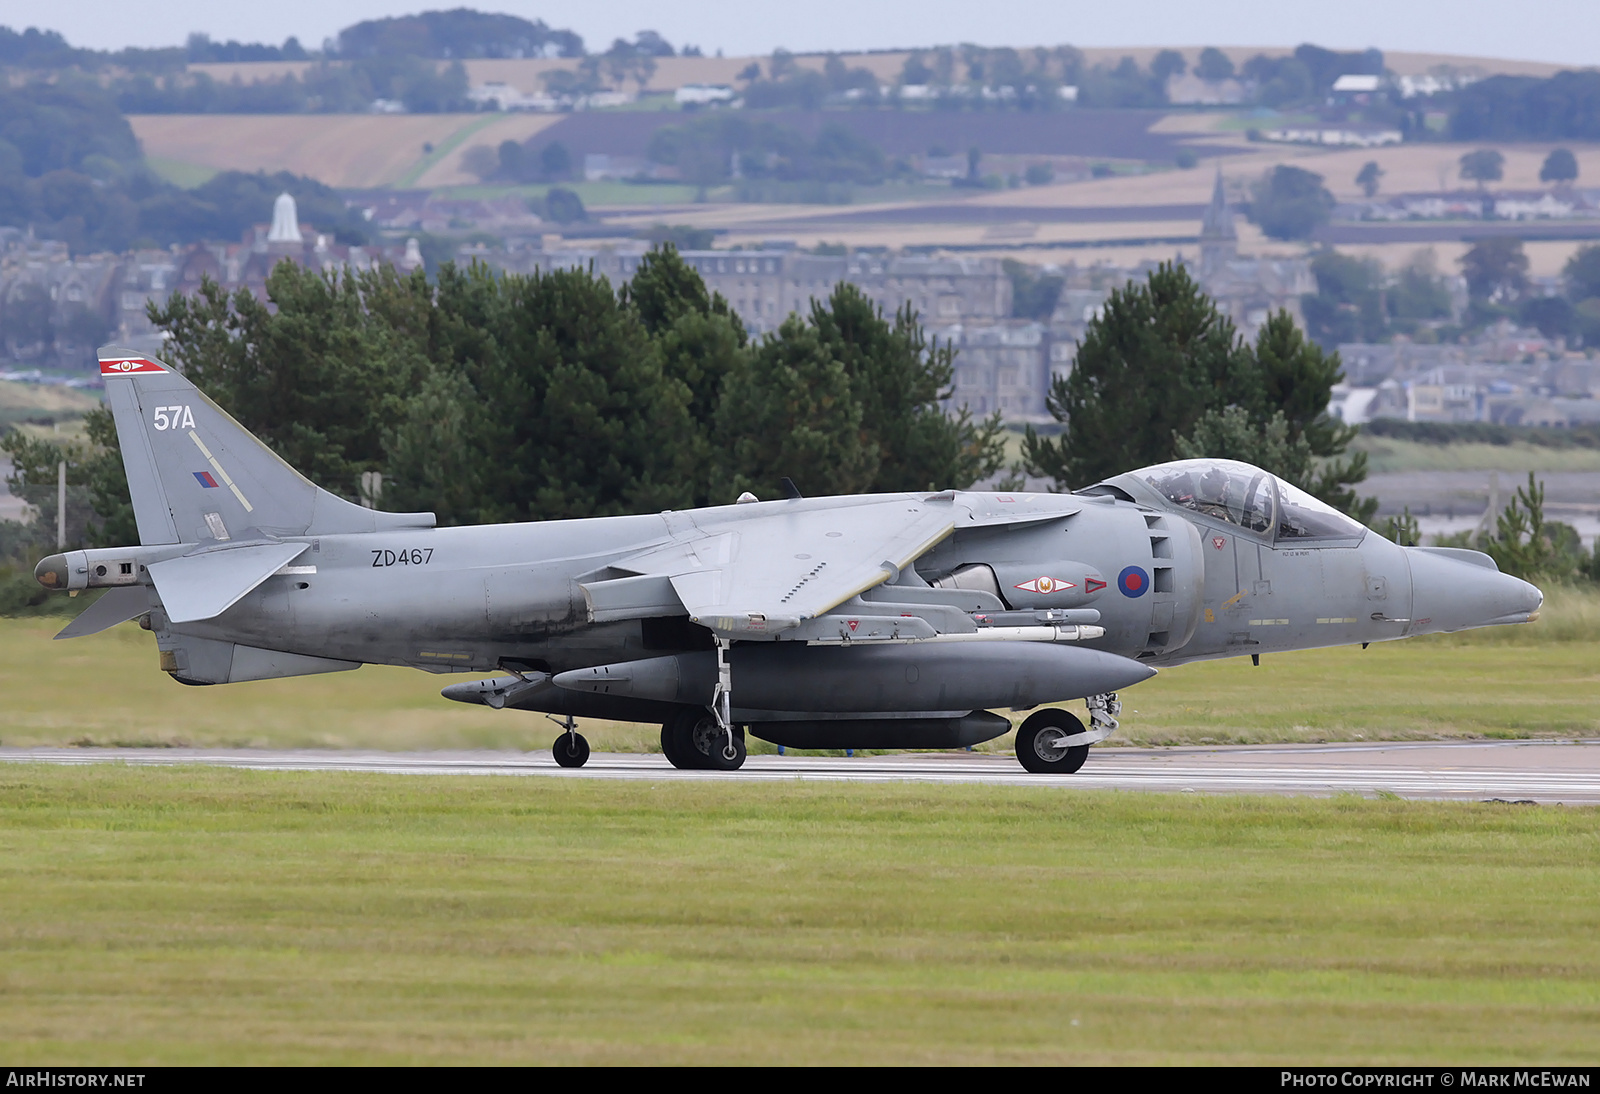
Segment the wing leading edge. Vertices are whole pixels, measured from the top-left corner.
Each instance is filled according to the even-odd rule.
[[[774,503],[766,514],[698,515],[696,532],[686,539],[613,563],[615,569],[666,578],[691,619],[725,638],[773,638],[890,579],[954,531],[957,513],[948,501],[925,501],[913,495],[898,495],[849,504],[798,507],[794,502]]]

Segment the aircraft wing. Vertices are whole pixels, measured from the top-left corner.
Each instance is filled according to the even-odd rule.
[[[961,510],[945,500],[926,501],[912,494],[844,504],[810,505],[799,502],[769,502],[764,513],[740,513],[733,507],[697,518],[695,530],[666,545],[613,563],[614,569],[666,579],[691,618],[725,638],[773,638],[889,579],[952,532]]]

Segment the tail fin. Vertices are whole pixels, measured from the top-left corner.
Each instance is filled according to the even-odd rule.
[[[152,544],[229,540],[260,534],[287,536],[348,533],[435,526],[433,513],[385,513],[357,506],[315,486],[259,441],[176,370],[146,354],[109,345],[99,351],[101,370],[117,430],[141,543]]]

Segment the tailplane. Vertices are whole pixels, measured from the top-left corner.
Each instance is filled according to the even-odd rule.
[[[361,507],[317,487],[269,449],[171,366],[140,352],[107,345],[98,352],[108,400],[114,416],[141,542],[148,545],[252,538],[350,533],[435,526],[433,513],[386,513]]]

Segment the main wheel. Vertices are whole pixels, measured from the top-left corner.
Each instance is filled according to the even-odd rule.
[[[746,755],[743,730],[735,727],[732,749],[729,748],[727,733],[719,727],[710,712],[699,708],[688,708],[674,715],[663,725],[662,736],[663,752],[676,768],[691,770],[735,770],[742,766]]]
[[[1049,708],[1037,711],[1028,717],[1017,731],[1016,742],[1016,754],[1021,765],[1030,772],[1040,774],[1069,774],[1077,772],[1083,765],[1089,752],[1089,745],[1063,747],[1053,743],[1062,735],[1074,735],[1085,731],[1081,721],[1065,710]]]
[[[711,718],[708,728],[703,722],[695,727],[695,752],[700,766],[712,770],[732,771],[741,768],[747,756],[747,747],[742,727],[735,726],[731,735],[716,725],[715,720]]]
[[[590,756],[590,746],[582,734],[570,733],[562,733],[552,745],[553,756],[558,765],[567,768],[581,768]]]
[[[663,724],[660,737],[662,754],[677,769],[691,769],[692,765],[688,758],[684,756],[680,748],[680,739],[683,735],[679,729],[677,716],[673,716]]]

